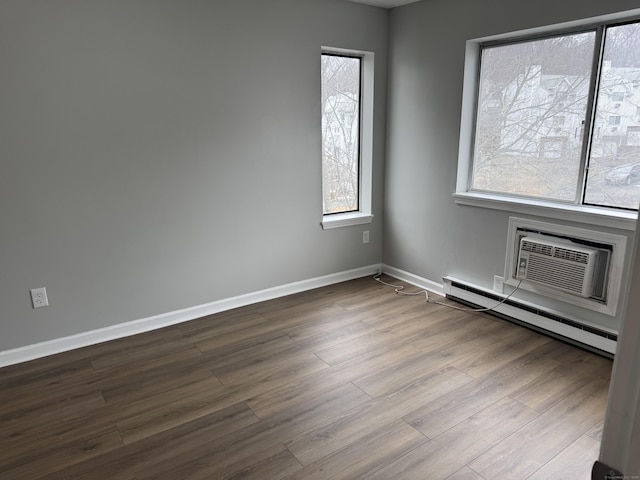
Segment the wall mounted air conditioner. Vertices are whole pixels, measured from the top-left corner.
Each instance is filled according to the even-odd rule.
[[[556,300],[615,317],[622,289],[622,279],[625,269],[626,245],[627,237],[606,232],[515,217],[510,217],[504,271],[505,284],[513,288],[517,286],[521,289],[546,298]],[[565,281],[551,281],[547,270],[540,268],[535,259],[530,269],[529,264],[530,248],[521,249],[523,239],[545,244],[558,245],[562,248],[587,255],[587,268],[583,262],[578,262],[578,288],[560,288],[566,283],[568,267],[560,270],[560,278]],[[557,264],[561,258],[546,255],[546,262],[540,261],[543,265],[547,263]],[[551,308],[561,308],[541,298],[533,301]],[[519,260],[522,253],[527,261],[518,274]],[[583,296],[590,288],[593,293],[589,296]],[[526,247],[534,247],[531,243]]]
[[[583,297],[592,297],[594,289],[594,270],[596,266],[599,250],[595,248],[574,244],[570,242],[565,243],[553,241],[533,236],[524,236],[520,241],[516,278]]]

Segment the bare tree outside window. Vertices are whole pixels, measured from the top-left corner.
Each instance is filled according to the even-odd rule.
[[[360,109],[361,62],[361,58],[336,54],[322,53],[321,60],[322,87],[321,91],[322,125],[322,174],[323,196],[323,214],[328,214],[357,211],[359,198]]]

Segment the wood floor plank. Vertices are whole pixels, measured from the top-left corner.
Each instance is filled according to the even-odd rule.
[[[191,394],[181,389],[180,397],[168,398],[165,394],[157,397],[165,400],[160,404],[156,403],[152,408],[147,400],[138,401],[135,405],[135,413],[131,412],[129,407],[122,406],[124,419],[116,423],[118,429],[125,444],[130,444],[153,435],[163,432],[220,410],[220,406],[216,400],[217,394],[221,388],[218,384],[209,389],[201,381],[191,385]]]
[[[586,434],[598,442],[602,442],[603,429],[604,425],[603,422],[597,422]]]
[[[255,305],[248,306],[218,313],[175,325],[175,327],[183,336],[189,338],[193,343],[213,337],[244,329],[267,322],[267,319],[255,311]]]
[[[234,473],[249,470],[254,471],[270,459],[287,453],[286,449],[281,443],[273,442],[265,442],[258,438],[248,437],[237,443],[226,444],[220,443],[205,444],[211,448],[205,449],[196,449],[183,456],[171,458],[171,461],[160,461],[151,468],[136,472],[136,478],[139,480],[187,478],[191,479],[232,478]]]
[[[510,437],[497,444],[470,464],[471,468],[489,480],[496,479],[520,480],[531,475],[592,428],[594,424],[602,422],[607,399],[606,382],[602,379],[583,387],[549,409],[529,424]]]
[[[353,381],[369,376],[385,368],[392,368],[408,361],[412,358],[418,358],[422,356],[423,352],[410,345],[395,345],[392,349],[387,346],[383,346],[372,350],[368,350],[354,357],[344,361],[332,367],[332,370],[337,372]]]
[[[201,446],[238,431],[260,421],[244,403],[238,403],[201,418],[117,449],[87,461],[81,462],[47,476],[47,480],[61,480],[65,479],[84,480],[94,480],[98,474],[103,478],[111,480],[126,480],[136,476],[135,472],[154,469],[160,460],[187,457]]]
[[[149,332],[138,336],[136,343],[129,346],[130,348],[110,349],[91,357],[91,363],[95,370],[110,368],[116,366],[129,365],[148,359],[150,353],[155,356],[159,357],[166,353],[170,353],[181,350],[192,348],[192,344],[189,339],[185,338],[175,329],[161,329],[163,330]]]
[[[464,313],[456,312],[444,306],[433,303],[427,303],[423,298],[404,297],[382,292],[380,304],[374,309],[363,310],[363,321],[380,330],[392,328],[397,325],[401,325],[408,321],[417,321],[428,324],[431,332],[437,332],[440,328],[449,330],[449,324],[464,323]]]
[[[394,322],[390,325],[383,327],[376,327],[386,333],[392,335],[395,340],[409,343],[425,337],[433,333],[437,327],[437,322],[435,322],[425,313],[429,310],[424,307],[419,309],[413,314],[406,314],[402,317],[404,321]],[[450,322],[451,318],[450,312],[443,312],[441,328],[445,325],[450,329],[451,326]]]
[[[435,438],[405,455],[370,477],[370,480],[387,480],[392,479],[415,480],[443,480],[456,472],[485,451],[488,445],[498,442],[537,417],[538,413],[509,398],[503,398]]]
[[[240,345],[235,345],[230,348],[223,348],[204,354],[203,358],[202,366],[221,373],[226,374],[248,367],[270,358],[279,356],[288,352],[302,352],[296,342],[286,335],[281,334],[275,337],[268,336],[259,341],[253,341],[248,344]]]
[[[152,351],[149,355],[142,359],[132,362],[114,364],[98,368],[94,367],[94,371],[99,374],[93,376],[94,384],[104,387],[118,383],[122,381],[122,377],[130,377],[138,374],[145,375],[152,371],[156,372],[161,368],[178,368],[188,365],[196,364],[203,359],[203,355],[199,349],[192,345],[178,349],[170,350],[163,352]]]
[[[107,386],[101,390],[102,395],[107,403],[112,404],[128,405],[172,390],[185,388],[197,382],[208,381],[212,385],[221,385],[220,381],[215,377],[211,371],[190,365],[183,368],[168,369],[164,368],[138,375],[125,376],[118,383]]]
[[[333,311],[326,309],[325,312],[328,313],[327,318],[319,321],[315,319],[311,321],[292,327],[286,328],[282,330],[291,338],[297,341],[304,341],[308,339],[325,335],[335,330],[343,328],[353,323],[362,322],[360,317],[348,311],[342,307],[336,306],[332,306]]]
[[[550,479],[559,480],[563,480],[586,479],[590,478],[591,470],[593,463],[599,458],[600,442],[589,436],[583,435],[532,475],[526,480],[546,480]]]
[[[244,328],[231,331],[223,334],[213,335],[204,339],[193,339],[198,349],[209,359],[223,359],[230,354],[257,347],[266,342],[277,339],[281,339],[287,336],[282,331],[269,327],[251,325]]]
[[[246,403],[258,417],[263,419],[285,414],[294,410],[297,406],[307,404],[315,399],[331,393],[341,387],[355,387],[351,383],[351,372],[343,371],[328,370],[318,374],[303,376],[298,379],[284,384],[279,387],[265,391],[246,399]]]
[[[391,394],[396,391],[400,391],[410,385],[417,383],[423,378],[430,376],[434,372],[446,368],[450,362],[449,358],[437,352],[433,353],[424,353],[408,358],[404,362],[400,362],[363,377],[353,382],[374,398],[380,396]]]
[[[355,408],[334,417],[318,428],[297,436],[284,444],[292,451],[298,460],[306,466],[354,442],[375,430],[378,425],[390,423],[400,418],[424,404],[428,403],[470,381],[469,377],[454,369],[450,368],[435,372],[404,388],[386,396],[373,399]]]
[[[543,412],[588,383],[593,379],[588,375],[576,372],[574,366],[569,364],[563,364],[549,370],[546,375],[541,376],[520,388],[510,394],[511,397],[539,412]]]
[[[403,309],[412,302],[415,304],[422,304],[421,299],[414,297],[404,297],[395,296],[382,286],[379,285],[374,288],[368,288],[359,294],[348,296],[339,299],[334,303],[352,311],[362,311],[366,310],[370,311],[379,307],[385,308],[392,304],[400,305],[404,302]]]
[[[474,380],[407,414],[403,419],[429,437],[433,438],[471,416],[522,387],[542,376],[551,368],[556,365],[554,361],[547,359],[545,355],[546,349],[537,349],[519,358],[518,363],[508,364],[489,375]]]
[[[441,339],[443,346],[439,348],[434,345],[428,351],[438,351],[456,360],[456,367],[463,369],[468,365],[474,365],[474,362],[478,362],[477,356],[491,352],[499,348],[513,340],[518,336],[524,334],[519,328],[506,328],[501,322],[491,322],[487,324],[475,320],[472,328],[454,328],[443,333],[448,334],[448,338]],[[423,339],[411,343],[419,348],[425,350]]]
[[[303,403],[317,396],[352,382],[369,374],[373,371],[377,371],[389,366],[398,364],[419,356],[421,352],[409,345],[403,345],[399,348],[392,350],[384,348],[368,352],[330,369],[319,372],[312,375],[293,378],[277,387],[265,390],[253,396],[248,397],[246,401],[257,415],[261,418],[283,412],[298,404]]]
[[[497,341],[503,335],[508,335],[510,331],[515,329],[513,326],[489,317],[485,315],[466,313],[462,313],[459,317],[453,316],[448,312],[450,318],[432,325],[427,334],[411,340],[411,344],[423,351],[440,351],[447,350],[457,345],[463,344],[491,334]]]
[[[329,478],[333,480],[361,478],[367,478],[380,468],[384,468],[390,462],[428,441],[428,439],[400,419],[387,425],[383,425],[357,442],[350,445],[299,470],[294,474],[288,477],[287,480],[321,480]]]
[[[273,480],[278,480],[283,479],[293,472],[299,471],[302,466],[290,451],[285,450],[273,456],[257,462],[246,465],[233,466],[228,469],[234,473],[218,477],[233,480],[262,480],[266,479]],[[204,480],[209,480],[211,477],[206,474],[200,477]],[[170,476],[166,480],[173,480]]]
[[[179,455],[169,451],[150,468],[141,471],[135,470],[136,475],[140,480],[169,472],[176,477],[165,478],[219,478],[224,475],[230,475],[237,470],[255,465],[287,450],[282,442],[286,439],[322,425],[330,418],[343,411],[353,409],[367,400],[368,396],[352,385],[347,385],[316,398],[304,405],[299,405],[291,411],[276,415],[209,442],[203,443]]]
[[[334,366],[352,359],[371,351],[377,350],[381,348],[385,349],[394,348],[394,346],[399,344],[391,333],[384,331],[375,330],[357,337],[340,342],[327,345],[323,348],[314,350],[315,354],[329,365]]]
[[[69,395],[73,385],[80,385],[80,391],[86,391],[86,383],[95,377],[95,372],[89,361],[73,361],[66,365],[53,366],[51,370],[26,368],[24,374],[9,377],[3,380],[0,390],[0,404],[2,408],[1,417],[14,410],[21,410],[31,405],[35,406],[43,401],[42,392],[46,392],[46,396],[53,399]]]
[[[36,409],[30,409],[9,420],[5,419],[0,424],[0,452],[12,452],[13,458],[29,454],[35,449],[46,448],[70,436],[71,431],[74,435],[78,433],[71,427],[77,422],[86,422],[86,418],[104,411],[105,402],[100,392],[88,392],[60,401],[52,402],[47,406],[42,406]],[[0,459],[4,456],[0,453]]]
[[[298,339],[297,344],[305,349],[315,352],[334,345],[347,342],[353,343],[357,343],[362,336],[376,332],[375,328],[361,321],[357,321],[342,325],[327,332],[323,332],[316,335],[310,336],[303,340]]]
[[[466,466],[464,467],[447,478],[446,480],[486,480],[475,472]]]
[[[462,356],[452,364],[466,373],[477,378],[488,374],[513,361],[531,351],[541,346],[553,342],[550,338],[535,332],[524,329],[519,329],[515,335],[510,335],[506,338],[495,343],[492,343],[484,348],[478,348]]]
[[[214,368],[213,371],[218,378],[226,385],[242,385],[247,384],[254,385],[280,379],[284,382],[289,378],[299,375],[304,376],[309,374],[316,373],[329,368],[327,364],[310,352],[298,351],[300,352],[289,352],[283,353],[279,356],[269,356],[268,358],[260,359],[250,365],[231,370],[219,370]]]
[[[74,439],[49,446],[49,448],[41,448],[32,450],[30,455],[14,458],[0,466],[0,476],[5,480],[39,479],[64,468],[87,459],[91,459],[122,446],[121,438],[117,431],[113,430],[96,434],[89,437]]]
[[[48,425],[61,419],[66,420],[79,416],[85,415],[90,411],[104,407],[106,403],[100,391],[88,390],[63,397],[55,397],[48,399],[44,396],[35,398],[33,402],[26,402],[23,408],[12,408],[7,411],[3,411],[0,417],[0,436],[18,436],[21,430],[29,431],[40,425]]]

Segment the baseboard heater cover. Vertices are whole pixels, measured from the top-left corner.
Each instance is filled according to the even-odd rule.
[[[576,319],[572,319],[526,302],[510,298],[490,312],[508,320],[512,320],[590,350],[610,358],[615,354],[617,343],[617,334],[613,331],[588,325]],[[447,298],[486,308],[492,307],[505,298],[489,290],[446,275],[443,279],[444,292]]]

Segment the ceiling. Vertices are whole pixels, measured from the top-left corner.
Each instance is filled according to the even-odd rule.
[[[349,0],[349,1],[375,6],[387,8],[391,8],[416,2],[421,0]]]

